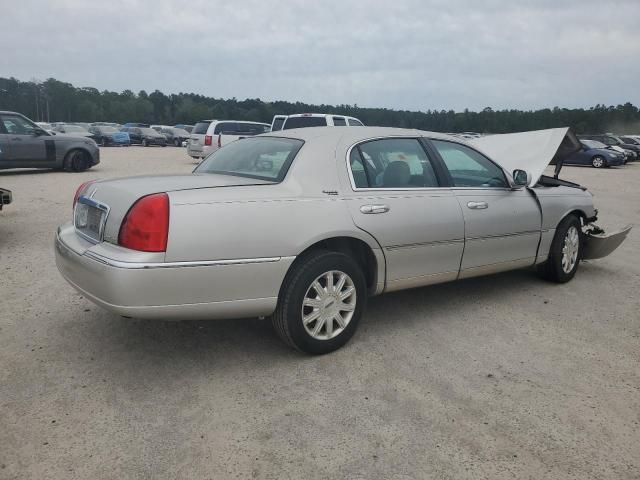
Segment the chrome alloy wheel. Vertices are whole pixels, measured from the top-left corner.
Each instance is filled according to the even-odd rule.
[[[562,255],[561,262],[564,273],[570,273],[573,269],[578,259],[579,247],[580,241],[578,229],[574,226],[570,226],[565,236],[562,249]]]
[[[353,317],[356,306],[356,290],[353,280],[346,274],[340,271],[330,271],[324,273],[316,278],[306,292],[302,304],[302,322],[307,333],[316,340],[328,340],[336,337],[346,328]]]

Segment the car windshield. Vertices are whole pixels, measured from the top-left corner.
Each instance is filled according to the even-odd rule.
[[[637,145],[640,143],[634,139],[630,137],[620,137],[623,142],[627,144],[636,145]]]
[[[206,158],[193,172],[198,173],[211,173],[238,176],[278,182],[282,181],[287,172],[290,165],[303,144],[301,140],[273,137],[253,137],[235,141],[217,150]]]
[[[189,134],[187,131],[179,128],[174,128],[169,130],[175,135],[173,136],[188,136]]]
[[[581,143],[589,148],[594,149],[599,149],[606,148],[608,147],[604,144],[600,142],[592,140],[582,140]]]
[[[285,122],[283,128],[284,130],[298,128],[308,127],[327,126],[327,122],[325,117],[301,116],[303,117],[288,117]]]
[[[157,132],[157,131],[151,128],[140,128],[141,133],[148,135],[155,136],[161,135]]]
[[[101,126],[103,127],[99,127],[99,130],[104,133],[114,133],[119,131],[116,128],[108,126]]]

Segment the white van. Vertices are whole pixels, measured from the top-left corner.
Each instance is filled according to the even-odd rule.
[[[308,127],[325,126],[365,126],[362,122],[356,118],[342,115],[310,113],[303,114],[299,114],[289,115],[284,122],[282,130]]]
[[[265,133],[270,131],[271,125],[257,122],[225,120],[204,120],[197,123],[194,127],[189,138],[187,149],[187,153],[192,157],[198,159],[205,157],[222,146],[238,139]]]

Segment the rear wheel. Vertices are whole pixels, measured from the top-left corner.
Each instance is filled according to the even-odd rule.
[[[342,253],[325,251],[318,251],[299,259],[285,278],[277,308],[272,318],[273,325],[280,338],[287,344],[304,352],[312,354],[322,354],[331,352],[343,346],[354,334],[361,316],[366,306],[367,292],[365,277],[357,263],[350,257]]]
[[[174,145],[177,147],[181,146],[181,143],[179,139],[175,139],[174,141]]]
[[[88,169],[90,165],[88,155],[85,151],[81,150],[72,150],[66,155],[64,163],[64,170],[69,171],[80,172]]]
[[[573,278],[578,268],[582,254],[583,242],[580,219],[573,215],[569,215],[559,224],[550,249],[549,256],[546,262],[538,267],[539,273],[545,278],[554,282],[563,283],[567,282]]]
[[[606,166],[607,166],[604,157],[598,155],[593,157],[591,162],[593,167],[596,168],[602,168]]]
[[[143,147],[148,147],[149,145],[148,141],[145,139],[143,139],[141,144],[142,144]]]

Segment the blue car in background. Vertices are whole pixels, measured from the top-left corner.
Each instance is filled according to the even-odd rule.
[[[104,126],[92,126],[88,129],[93,139],[101,146],[108,146],[112,145],[117,146],[130,146],[131,143],[129,134],[127,132],[123,132],[112,126]]]
[[[625,163],[625,157],[623,153],[610,149],[603,143],[593,140],[580,140],[582,147],[580,151],[576,152],[564,160],[564,165],[590,165],[596,168],[601,168],[622,165]]]

